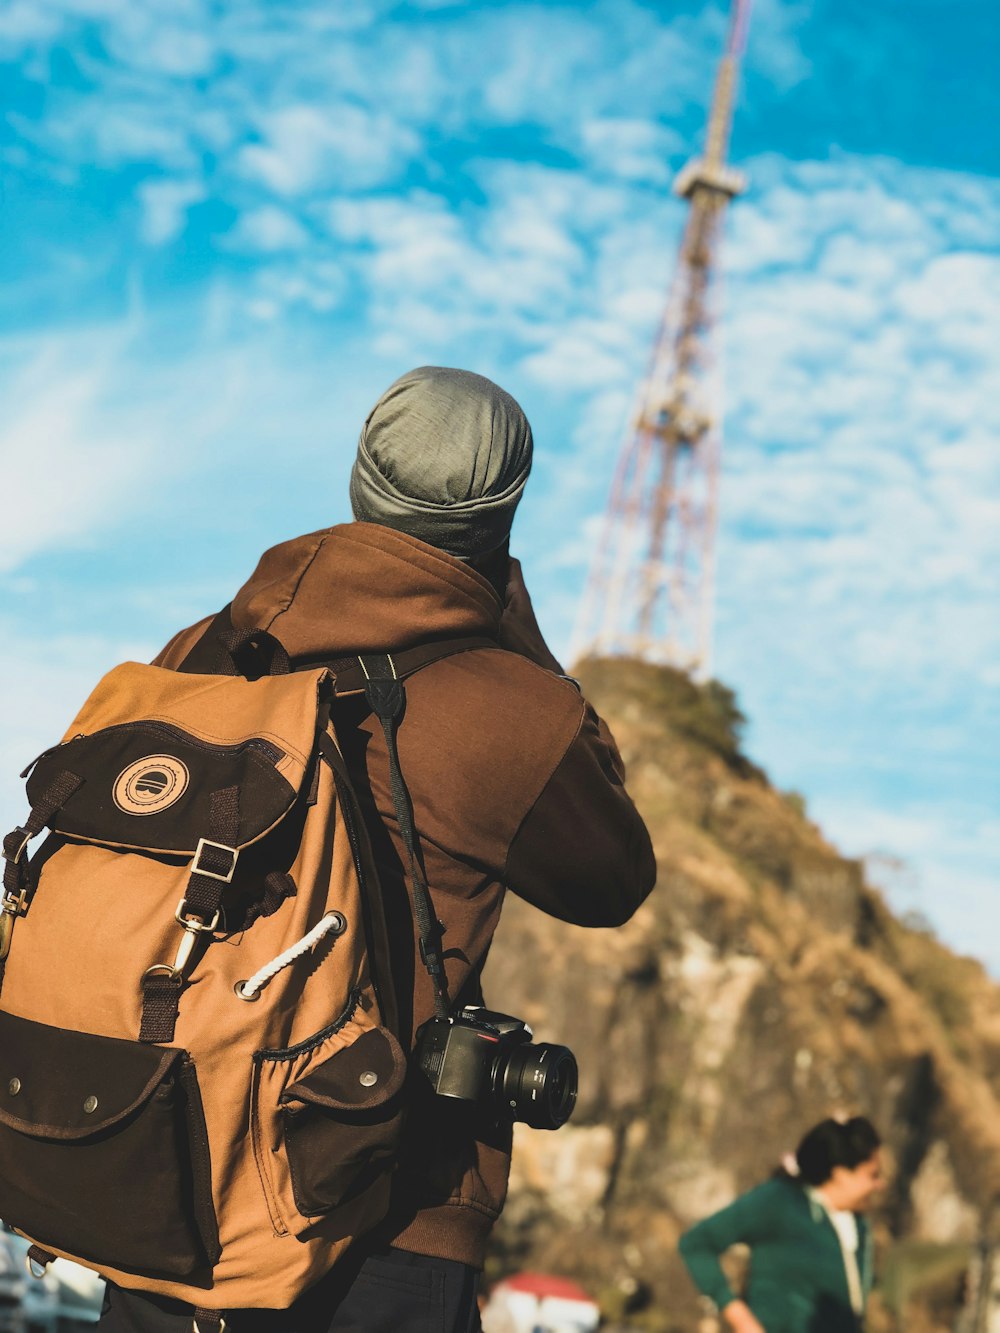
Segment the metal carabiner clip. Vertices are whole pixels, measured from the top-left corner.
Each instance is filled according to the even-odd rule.
[[[9,955],[14,924],[17,918],[25,912],[27,905],[27,890],[23,888],[17,898],[8,893],[4,895],[0,908],[0,963],[4,962]]]

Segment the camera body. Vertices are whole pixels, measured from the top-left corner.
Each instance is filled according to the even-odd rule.
[[[466,1006],[456,1015],[431,1019],[418,1030],[415,1050],[416,1062],[436,1094],[490,1109],[496,1117],[523,1121],[537,1128],[556,1129],[570,1117],[576,1100],[578,1075],[575,1058],[568,1047],[532,1042],[532,1029],[520,1019],[478,1006]]]

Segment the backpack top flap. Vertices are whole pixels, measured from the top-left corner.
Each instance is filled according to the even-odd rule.
[[[240,850],[261,838],[289,812],[303,786],[331,694],[331,676],[324,670],[266,677],[251,682],[241,678],[185,674],[136,662],[115,667],[98,684],[60,744],[44,754],[31,772],[26,791],[33,806],[64,772],[83,780],[49,822],[54,831],[70,838],[168,854],[194,855],[210,824],[213,795],[231,789],[238,791],[237,833],[233,845]]]
[[[32,1137],[66,1141],[83,1140],[103,1133],[136,1111],[164,1081],[182,1054],[180,1049],[158,1047],[117,1039],[65,1031],[2,1012],[0,1018],[0,1123]]]

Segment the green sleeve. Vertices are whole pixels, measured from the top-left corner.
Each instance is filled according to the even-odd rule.
[[[775,1195],[775,1182],[768,1181],[736,1199],[733,1203],[689,1229],[680,1238],[679,1251],[700,1291],[712,1299],[720,1311],[736,1298],[722,1270],[719,1257],[732,1245],[743,1243],[751,1246],[768,1233]]]

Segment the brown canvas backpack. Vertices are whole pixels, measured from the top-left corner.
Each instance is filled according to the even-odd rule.
[[[32,1254],[73,1258],[124,1286],[179,1298],[195,1308],[195,1325],[228,1308],[284,1308],[383,1216],[405,1104],[406,1056],[400,1046],[381,899],[367,837],[335,734],[337,679],[325,668],[246,679],[127,663],[111,671],[93,691],[61,743],[34,762],[27,785],[31,816],[4,841],[4,895],[0,923],[0,1216],[36,1243]],[[400,822],[410,821],[392,733],[403,697],[392,658],[370,659],[372,682],[353,669],[387,731]],[[426,889],[411,855],[414,908],[432,975],[447,998]],[[29,861],[29,841],[47,827],[50,834]],[[427,660],[476,644],[471,641],[422,655]]]

